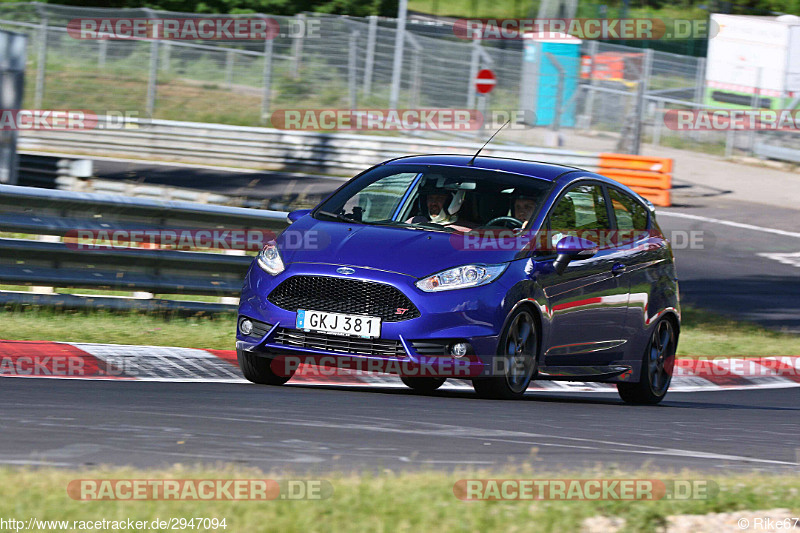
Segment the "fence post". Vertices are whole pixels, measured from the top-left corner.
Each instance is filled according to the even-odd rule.
[[[557,83],[556,102],[553,121],[551,125],[549,137],[547,145],[557,147],[562,145],[562,139],[559,133],[560,127],[561,116],[563,112],[563,102],[564,84],[566,72],[556,56],[550,52],[546,52],[546,55],[557,71],[558,78]]]
[[[695,85],[695,93],[694,97],[696,104],[702,104],[704,99],[705,87],[705,72],[706,58],[697,58],[697,67]]]
[[[756,81],[751,102],[751,106],[753,109],[757,109],[761,108],[760,101],[760,90],[762,82],[763,67],[756,67]],[[749,154],[752,156],[755,152],[755,145],[756,131],[752,127],[748,133],[748,138],[747,142]]]
[[[228,50],[226,54],[225,79],[226,86],[229,90],[232,88],[233,78],[233,73],[235,58],[233,50]]]
[[[644,98],[648,88],[653,59],[653,49],[645,49],[643,71],[637,87],[636,99],[634,117],[634,127],[630,147],[630,153],[636,155],[640,154],[640,150],[642,133],[642,123],[644,119]]]
[[[269,119],[271,95],[272,60],[273,52],[273,39],[268,37],[265,41],[264,52],[264,60],[262,80],[262,94],[261,117],[261,122],[266,125]]]
[[[589,42],[589,56],[590,60],[589,69],[589,81],[584,109],[584,117],[582,121],[581,127],[587,130],[591,129],[591,125],[593,116],[593,108],[595,92],[596,79],[594,75],[598,46],[598,43],[595,39]]]
[[[476,87],[475,82],[478,73],[480,61],[480,41],[481,37],[480,32],[476,30],[476,34],[472,41],[470,67],[468,81],[467,106],[468,109],[474,109],[476,105]]]
[[[405,43],[405,32],[407,9],[407,0],[399,0],[398,14],[393,61],[393,66],[389,106],[390,109],[397,109],[399,97],[402,70],[403,54]]]
[[[45,87],[45,77],[46,71],[47,49],[48,19],[46,15],[43,14],[39,30],[39,43],[37,51],[37,68],[34,101],[34,109],[41,109],[43,105],[43,98]]]
[[[377,27],[378,18],[374,14],[369,17],[369,22],[366,47],[366,54],[364,70],[363,88],[362,92],[364,96],[369,96],[371,92],[375,51]]]
[[[292,58],[290,66],[290,75],[294,80],[298,77],[303,48],[303,44],[305,32],[305,15],[301,13],[297,15],[298,22],[302,27],[302,31],[298,32],[300,34],[293,36],[294,40],[292,44]]]
[[[98,68],[103,69],[105,66],[107,54],[107,50],[108,40],[103,39],[98,42],[99,51],[98,49]]]
[[[664,120],[664,108],[665,104],[664,100],[656,100],[655,120],[652,141],[653,146],[659,146],[660,144],[661,131]]]
[[[147,89],[146,104],[146,115],[149,119],[154,117],[156,94],[156,90],[158,70],[158,39],[152,39],[151,44],[150,65]]]
[[[353,29],[350,33],[348,52],[348,77],[349,101],[350,109],[353,110],[357,108],[357,51],[359,32]]]
[[[733,128],[729,128],[726,135],[725,155],[725,159],[731,159],[733,154],[734,146],[735,148],[735,131]]]
[[[167,40],[162,43],[162,54],[160,66],[160,70],[168,72],[170,68],[171,64],[171,50],[172,46],[171,42]]]

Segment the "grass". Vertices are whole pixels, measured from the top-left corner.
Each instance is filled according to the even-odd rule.
[[[13,340],[49,340],[71,342],[88,342],[188,347],[206,349],[234,349],[235,315],[229,314],[185,317],[136,313],[116,313],[108,311],[58,311],[39,308],[26,309],[8,308],[0,311],[0,339]],[[678,354],[682,357],[705,356],[755,356],[800,355],[800,335],[768,330],[758,325],[733,320],[700,309],[684,308]]]
[[[596,516],[620,517],[626,521],[626,531],[653,531],[666,524],[668,515],[750,511],[786,508],[795,516],[800,509],[800,478],[794,475],[749,475],[711,476],[686,471],[679,474],[656,474],[649,472],[592,471],[577,473],[545,473],[529,464],[504,472],[464,471],[449,473],[428,471],[314,475],[268,474],[255,469],[229,466],[212,468],[174,467],[158,470],[138,470],[130,468],[98,468],[74,471],[51,469],[0,469],[0,516],[6,519],[28,520],[31,516],[41,520],[66,520],[71,521],[118,520],[150,521],[157,519],[202,517],[226,519],[226,531],[264,531],[267,523],[270,530],[288,532],[335,531],[363,532],[386,531],[398,532],[431,530],[454,531],[552,532],[579,531],[584,520]],[[68,483],[76,479],[186,479],[322,479],[330,482],[334,492],[330,498],[318,500],[257,502],[249,501],[119,501],[83,502],[70,499],[66,490]],[[464,502],[454,497],[453,486],[458,479],[673,479],[710,481],[718,485],[719,493],[708,499],[640,501],[486,501]]]

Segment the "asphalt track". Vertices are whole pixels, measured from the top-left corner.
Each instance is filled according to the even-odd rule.
[[[534,393],[521,402],[479,400],[467,392],[439,392],[427,397],[402,389],[305,386],[268,387],[231,383],[177,383],[63,380],[44,378],[0,379],[0,464],[75,467],[105,464],[146,467],[185,464],[239,463],[269,470],[309,472],[476,468],[495,469],[529,462],[543,471],[565,468],[614,467],[671,470],[800,472],[800,388],[669,394],[661,406],[626,406],[612,393],[588,394]]]

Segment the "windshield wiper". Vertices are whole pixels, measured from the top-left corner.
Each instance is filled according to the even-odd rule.
[[[360,224],[364,224],[364,222],[350,218],[343,214],[338,213],[334,213],[320,210],[315,214],[319,214],[334,218],[338,220],[344,221],[350,223]]]

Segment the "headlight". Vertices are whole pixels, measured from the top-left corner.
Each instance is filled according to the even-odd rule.
[[[420,280],[416,282],[416,286],[420,289],[426,292],[434,292],[472,287],[483,285],[492,281],[501,275],[506,268],[507,264],[499,265],[466,265],[449,269]]]
[[[276,244],[275,242],[268,242],[259,253],[257,257],[258,265],[266,272],[274,276],[284,271],[285,268]]]

